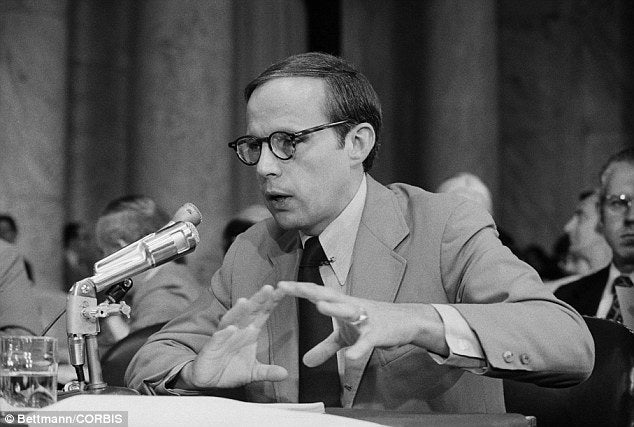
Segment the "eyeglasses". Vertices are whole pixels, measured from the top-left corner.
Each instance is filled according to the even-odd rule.
[[[607,210],[615,214],[623,214],[632,208],[632,197],[628,195],[624,194],[618,195],[608,195],[603,198],[603,203]]]
[[[270,151],[278,158],[282,160],[288,160],[294,155],[297,143],[303,142],[300,138],[312,133],[344,124],[350,120],[344,120],[321,125],[292,133],[281,131],[272,132],[268,137],[243,136],[229,143],[228,146],[236,151],[238,157],[245,165],[256,165],[260,158],[263,143],[268,143]]]

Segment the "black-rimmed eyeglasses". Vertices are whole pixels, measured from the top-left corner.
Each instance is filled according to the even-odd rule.
[[[607,210],[615,214],[621,215],[628,211],[632,208],[632,196],[625,194],[621,194],[619,195],[606,195],[603,199],[603,204]]]
[[[270,151],[278,158],[282,160],[288,160],[294,155],[297,143],[302,142],[300,138],[309,134],[344,124],[350,120],[343,120],[313,127],[293,133],[278,131],[272,133],[267,137],[243,136],[229,143],[228,146],[236,151],[238,157],[245,165],[256,165],[260,158],[263,143],[268,143]]]

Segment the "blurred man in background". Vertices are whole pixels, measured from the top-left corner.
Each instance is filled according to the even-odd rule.
[[[566,271],[573,274],[585,275],[605,267],[609,264],[612,258],[612,251],[605,238],[598,230],[600,220],[599,213],[600,200],[598,191],[585,191],[580,194],[578,203],[572,217],[563,228],[569,238],[570,244],[568,250],[569,261]]]
[[[98,259],[97,249],[92,238],[92,235],[84,224],[80,222],[70,222],[64,225],[63,234],[64,266],[64,272],[65,288],[69,288],[76,282],[92,275],[94,264]]]
[[[223,250],[225,254],[238,235],[242,233],[252,226],[252,225],[272,216],[266,207],[262,205],[257,204],[255,205],[251,205],[241,211],[227,223],[223,231]]]
[[[2,214],[0,217],[0,239],[12,244],[17,244],[18,234],[18,229],[17,224],[14,218],[7,214]],[[23,261],[26,273],[29,280],[33,281],[34,279],[33,270],[31,264],[23,256]]]
[[[616,295],[615,286],[631,287],[634,274],[634,211],[631,206],[634,195],[634,149],[626,149],[612,156],[603,168],[600,176],[599,207],[599,220],[598,227],[612,250],[611,263],[603,268],[578,280],[562,286],[554,293],[557,297],[573,306],[581,314],[622,322],[621,305]]]
[[[167,322],[185,311],[189,304],[198,297],[201,287],[185,264],[184,257],[134,276],[132,288],[123,300],[132,307],[129,322],[125,321],[119,316],[108,316],[103,323],[112,335],[112,339],[118,341],[134,331],[148,326]],[[112,200],[101,213],[96,226],[96,242],[105,257],[138,240],[158,230],[167,224],[170,219],[167,213],[150,198],[142,195],[131,195]],[[109,346],[106,337],[100,337],[102,348]]]

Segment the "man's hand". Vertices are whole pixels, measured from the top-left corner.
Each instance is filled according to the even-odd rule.
[[[346,359],[355,360],[372,351],[373,347],[389,347],[408,344],[414,344],[441,355],[450,354],[444,336],[444,328],[441,317],[431,305],[423,304],[400,304],[375,301],[352,297],[312,283],[286,281],[278,283],[278,289],[289,295],[307,299],[316,304],[318,311],[323,314],[335,318],[338,328],[327,338],[305,354],[303,361],[306,366],[313,367],[323,363],[340,349],[348,347],[345,353]]]
[[[287,370],[279,366],[262,364],[256,360],[257,342],[258,335],[273,310],[284,295],[279,290],[275,290],[270,286],[265,286],[249,299],[242,298],[224,315],[219,324],[218,329],[204,346],[192,362],[184,366],[180,374],[181,378],[185,383],[201,389],[210,388],[229,388],[238,387],[256,381],[279,381],[285,379],[288,375]]]

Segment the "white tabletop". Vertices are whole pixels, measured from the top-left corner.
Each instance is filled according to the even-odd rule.
[[[91,411],[97,413],[101,411],[126,411],[129,426],[174,426],[178,425],[191,427],[216,425],[229,426],[276,426],[302,427],[343,426],[374,426],[378,424],[323,413],[323,405],[319,404],[304,405],[266,404],[248,403],[229,399],[206,396],[137,396],[115,395],[90,395],[86,394],[69,397],[39,411],[43,415],[52,411]]]

